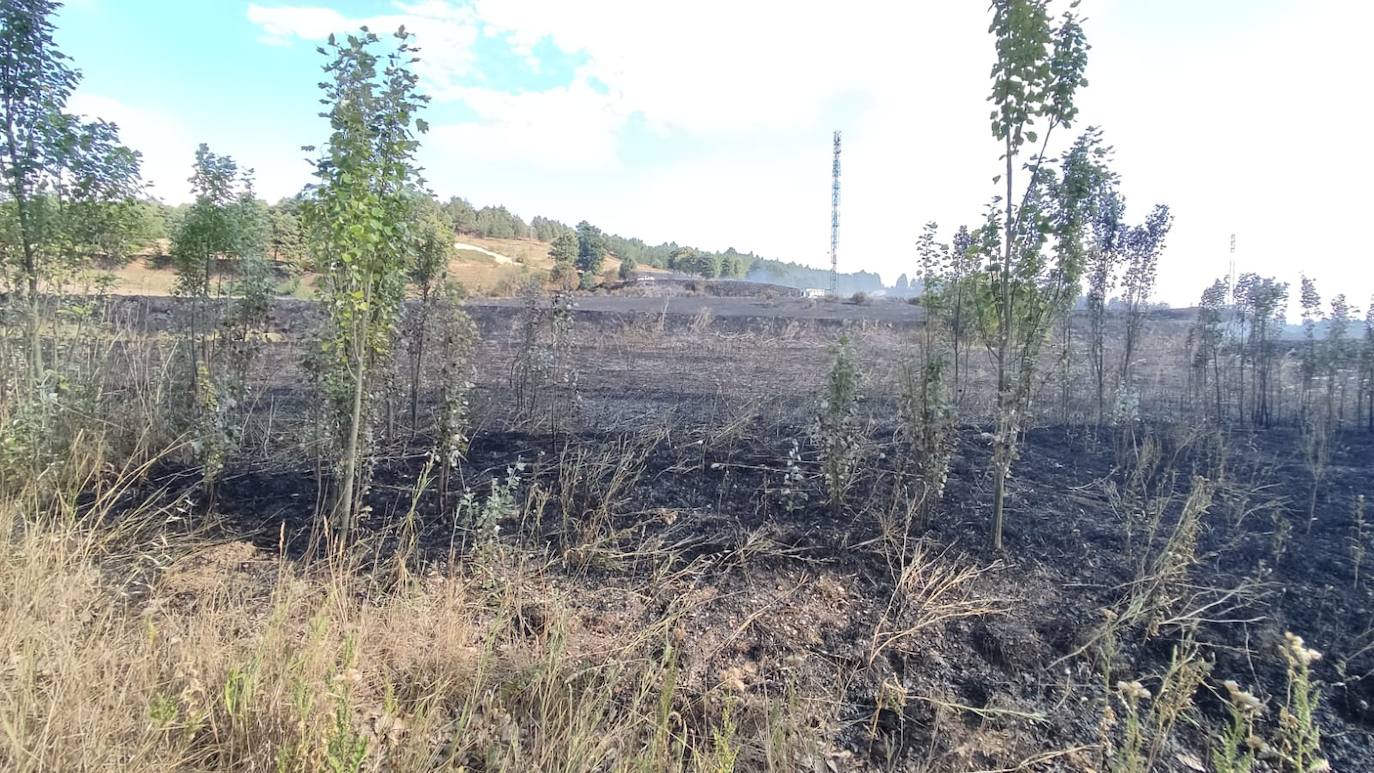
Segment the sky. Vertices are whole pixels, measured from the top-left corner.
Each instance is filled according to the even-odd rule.
[[[996,190],[1000,149],[990,135],[987,99],[993,52],[984,0],[789,2],[764,0],[299,0],[68,0],[58,19],[57,42],[85,74],[69,109],[119,123],[125,143],[142,152],[154,195],[170,203],[185,201],[193,152],[200,141],[255,170],[259,192],[270,201],[295,192],[310,178],[304,147],[327,137],[318,102],[323,38],[367,26],[386,33],[403,24],[416,35],[430,129],[419,158],[434,193],[574,223],[586,219],[613,233],[722,251],[727,247],[818,266],[829,265],[831,132],[843,131],[840,269],[878,271],[888,283],[915,270],[915,240],[925,222],[938,222],[946,239],[961,224],[975,223]],[[1233,233],[1237,267],[1297,284],[1302,272],[1314,278],[1325,297],[1343,291],[1363,310],[1374,291],[1374,251],[1363,237],[1374,205],[1374,158],[1365,147],[1374,112],[1368,84],[1367,30],[1374,26],[1374,3],[1356,0],[1085,0],[1079,5],[1091,50],[1079,121],[1050,144],[1062,148],[1085,126],[1101,126],[1113,147],[1130,220],[1141,221],[1156,202],[1170,205],[1176,220],[1159,268],[1158,298],[1175,305],[1190,305],[1213,279],[1227,274]]]

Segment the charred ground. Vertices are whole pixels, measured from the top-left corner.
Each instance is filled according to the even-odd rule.
[[[911,326],[832,306],[837,321],[773,314],[754,327],[700,302],[688,313],[641,314],[638,307],[578,314],[572,367],[577,382],[548,392],[550,417],[515,415],[509,406],[518,304],[477,309],[483,332],[473,441],[457,472],[457,487],[485,498],[493,481],[516,475],[519,505],[498,524],[501,549],[541,592],[521,607],[522,631],[538,639],[557,617],[589,642],[670,621],[687,713],[790,696],[801,703],[819,745],[816,758],[835,767],[923,765],[936,770],[1094,768],[1115,729],[1102,730],[1115,679],[1157,684],[1180,648],[1195,647],[1209,674],[1190,696],[1195,719],[1161,741],[1157,768],[1186,770],[1202,764],[1225,715],[1219,683],[1232,678],[1275,703],[1284,692],[1283,633],[1293,630],[1321,652],[1323,746],[1337,771],[1369,767],[1374,704],[1374,596],[1354,574],[1352,512],[1374,465],[1374,438],[1352,427],[1340,432],[1314,521],[1306,519],[1307,474],[1293,429],[1206,428],[1166,417],[1179,336],[1161,319],[1147,355],[1158,400],[1153,415],[1127,430],[1055,421],[1092,412],[1084,405],[1045,406],[1014,468],[1004,554],[987,548],[990,450],[985,426],[962,425],[948,485],[940,503],[915,524],[901,483],[908,457],[896,422],[893,379],[911,348]],[[384,554],[413,549],[417,567],[459,567],[471,561],[471,526],[431,487],[416,485],[428,472],[429,442],[393,421],[374,474],[363,538]],[[299,559],[313,551],[322,478],[319,466],[269,451],[243,459],[220,485],[210,516],[221,538]],[[868,431],[863,480],[839,514],[827,505],[813,474],[810,418],[837,327],[860,340]],[[1103,625],[1124,613],[1168,550],[1195,479],[1209,480],[1209,500],[1183,577],[1148,598],[1149,613],[1117,628]],[[292,369],[295,321],[269,356],[258,415],[275,417],[264,437],[302,436],[310,397]],[[197,500],[194,472],[169,466],[150,476],[149,484]],[[781,495],[792,454],[808,476],[803,498]],[[979,416],[980,402],[970,394],[965,414]]]

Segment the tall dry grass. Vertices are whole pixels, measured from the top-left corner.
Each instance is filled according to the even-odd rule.
[[[730,770],[742,757],[785,770],[792,765],[785,725],[767,708],[691,700],[676,688],[677,651],[670,616],[611,641],[580,633],[537,575],[501,555],[463,571],[409,575],[363,569],[386,564],[334,558],[306,567],[241,542],[219,542],[183,527],[178,503],[159,496],[129,505],[128,480],[69,474],[62,480],[84,480],[89,504],[75,511],[58,504],[76,499],[28,486],[3,494],[0,505],[0,768],[8,770],[552,770],[563,771]]]
[[[307,564],[255,546],[212,536],[193,507],[149,474],[164,458],[186,458],[185,441],[166,433],[176,404],[173,345],[108,335],[64,349],[66,369],[36,397],[21,382],[0,377],[0,720],[0,769],[19,771],[137,770],[366,771],[378,770],[725,771],[746,760],[749,768],[795,769],[797,751],[785,707],[687,694],[676,678],[680,652],[671,614],[610,638],[584,630],[536,565],[514,551],[495,551],[478,560],[396,571],[397,557],[349,552]],[[0,337],[0,360],[15,353]]]
[[[19,771],[236,769],[251,770],[606,770],[727,769],[741,747],[728,718],[686,718],[674,681],[675,652],[663,625],[594,649],[570,640],[568,621],[555,612],[536,624],[528,621],[531,598],[519,579],[491,566],[482,576],[432,575],[387,589],[353,566],[330,562],[304,569],[240,543],[215,544],[199,536],[172,536],[150,523],[164,514],[156,507],[137,514],[142,523],[137,539],[112,540],[84,520],[31,517],[17,496],[2,503],[6,539],[0,569],[0,767]]]

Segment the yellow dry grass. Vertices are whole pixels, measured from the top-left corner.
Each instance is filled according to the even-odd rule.
[[[690,718],[675,709],[674,650],[662,625],[592,643],[580,642],[548,589],[526,571],[493,563],[472,575],[432,574],[417,579],[334,561],[304,568],[242,543],[222,544],[155,531],[113,544],[92,529],[69,521],[25,520],[16,498],[5,502],[6,540],[0,562],[0,762],[4,770],[258,770],[262,771],[557,770],[565,771],[730,770],[742,743],[761,744],[765,739],[740,739],[728,714]],[[551,611],[537,631],[524,622],[531,602]]]
[[[189,529],[189,501],[153,494],[141,501],[130,494],[160,454],[134,453],[140,463],[110,459],[108,438],[78,430],[64,456],[34,468],[6,456],[0,469],[0,770],[21,772],[98,770],[409,771],[414,770],[727,771],[747,756],[755,769],[797,770],[803,724],[786,717],[787,705],[696,702],[681,693],[674,611],[650,616],[633,629],[589,630],[535,558],[501,548],[477,560],[418,569],[408,556],[372,554],[356,546],[306,565],[242,542],[219,542]],[[12,405],[0,405],[0,420],[12,422]]]
[[[532,278],[545,282],[554,263],[548,255],[551,244],[534,239],[500,239],[460,235],[456,241],[480,247],[508,258],[511,262],[504,262],[476,251],[457,249],[449,267],[450,277],[476,295],[511,295]],[[114,294],[164,296],[172,294],[176,281],[175,271],[169,266],[158,267],[151,256],[141,256],[110,272],[116,279],[110,291]],[[306,273],[295,279],[281,284],[278,288],[279,295],[310,299],[314,297],[316,274]],[[615,281],[621,263],[615,257],[608,256],[603,263],[601,275],[604,282]]]

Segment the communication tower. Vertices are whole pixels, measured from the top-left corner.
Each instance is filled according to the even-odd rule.
[[[1227,275],[1229,302],[1234,304],[1235,298],[1235,288],[1237,279],[1236,266],[1236,248],[1237,242],[1236,233],[1230,234],[1230,255]]]
[[[838,262],[837,258],[839,217],[841,132],[837,130],[833,136],[832,193],[831,231],[830,246],[831,270],[829,294],[834,297],[837,293],[837,272]]]

